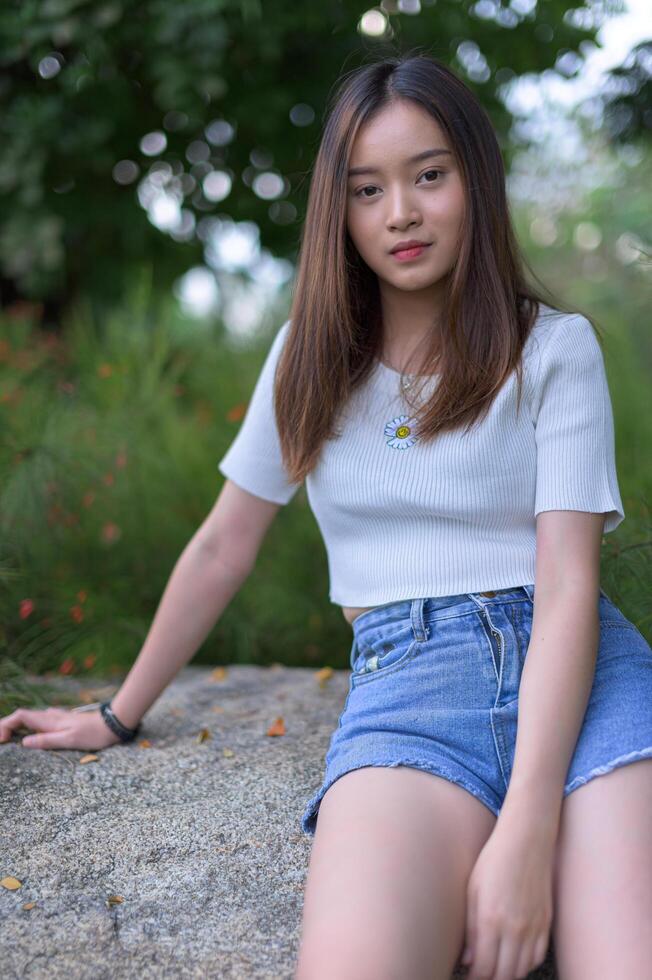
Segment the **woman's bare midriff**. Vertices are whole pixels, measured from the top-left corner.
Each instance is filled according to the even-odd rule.
[[[354,608],[342,607],[342,611],[345,618],[348,623],[352,625],[354,619],[359,615],[376,607]]]

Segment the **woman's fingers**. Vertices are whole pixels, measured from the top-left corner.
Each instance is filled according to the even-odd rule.
[[[106,724],[99,710],[81,713],[65,709],[52,707],[44,710],[18,709],[10,715],[0,719],[0,741],[7,741],[13,730],[23,725],[34,730],[21,739],[21,744],[28,748],[53,749],[78,749],[86,751],[100,750],[117,744],[121,741]]]
[[[22,744],[28,748],[45,749],[67,748],[76,747],[71,744],[74,740],[74,734],[71,730],[63,729],[62,730],[41,732],[37,734],[27,736],[22,740]]]
[[[0,720],[0,741],[7,741],[11,736],[12,732],[22,726],[41,732],[58,730],[68,713],[60,709],[53,708],[41,709],[32,709],[20,708]]]

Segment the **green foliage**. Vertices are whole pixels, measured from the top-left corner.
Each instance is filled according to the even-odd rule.
[[[123,302],[133,268],[148,256],[158,288],[166,292],[174,278],[201,260],[201,240],[176,241],[153,226],[138,201],[136,183],[116,184],[112,169],[121,159],[137,162],[142,176],[153,162],[139,150],[141,137],[152,131],[165,131],[168,147],[158,158],[197,178],[196,188],[186,190],[183,205],[199,219],[205,214],[227,212],[233,220],[251,220],[260,227],[262,245],[278,256],[295,257],[308,186],[307,180],[330,88],[340,74],[375,56],[422,48],[450,64],[474,89],[492,117],[509,164],[511,117],[498,95],[499,87],[520,74],[553,68],[561,56],[575,53],[581,63],[581,45],[595,38],[596,26],[580,27],[564,0],[547,0],[525,15],[498,4],[499,21],[481,15],[472,0],[425,0],[418,16],[403,13],[393,1],[383,4],[389,22],[389,36],[377,39],[359,32],[360,4],[351,0],[299,5],[282,0],[266,5],[258,0],[138,0],[46,0],[40,3],[7,1],[0,10],[0,200],[4,219],[0,235],[0,281],[4,305],[16,298],[43,299],[51,323],[84,292],[106,306]],[[206,126],[215,119],[226,119],[236,132],[229,146],[211,145],[208,166],[226,169],[233,177],[232,193],[220,204],[207,200],[201,189],[202,166],[188,162],[187,147],[195,140],[206,140]],[[252,152],[268,155],[268,165],[285,177],[293,218],[279,220],[274,203],[262,199],[252,191]],[[461,42],[474,42],[486,60],[487,77],[475,79],[460,55]],[[304,103],[314,116],[299,126],[290,121],[291,109]],[[604,0],[604,11],[621,8],[620,0]]]
[[[31,320],[18,317],[1,322],[0,363],[0,615],[0,713],[43,696],[43,681],[52,671],[105,676],[126,671],[138,654],[169,576],[183,547],[207,514],[224,481],[216,466],[233,439],[272,338],[268,333],[258,338],[249,351],[235,351],[221,326],[206,327],[183,321],[173,305],[153,306],[151,276],[137,278],[123,311],[98,320],[84,304],[76,308],[61,338],[45,333]],[[610,197],[597,190],[581,219],[595,224],[603,234],[599,249],[584,253],[571,244],[578,215],[560,215],[558,243],[540,248],[529,240],[530,216],[524,210],[515,215],[531,264],[555,292],[594,316],[605,335],[605,358],[614,408],[618,473],[627,520],[603,539],[601,581],[604,589],[649,639],[652,635],[650,601],[652,467],[646,450],[652,438],[652,421],[644,411],[652,357],[646,323],[646,269],[616,260],[616,246],[631,213],[650,211],[646,160],[623,188],[617,210]],[[195,663],[250,663],[345,668],[352,635],[338,608],[328,602],[327,556],[303,487],[288,506],[281,509],[267,535],[252,575],[227,607],[196,657]],[[26,683],[26,670],[40,687]]]
[[[27,318],[4,319],[0,349],[0,411],[2,415],[0,520],[0,687],[15,706],[24,696],[19,680],[27,669],[37,676],[52,671],[100,674],[127,668],[139,652],[157,605],[178,556],[207,513],[224,481],[216,466],[233,439],[272,337],[259,337],[250,355],[232,349],[219,326],[208,333],[180,320],[171,301],[152,318],[138,288],[129,297],[128,312],[96,322],[85,305],[79,307],[66,325],[65,340],[44,332]],[[302,487],[292,508],[280,514],[265,543],[255,571],[224,613],[196,661],[212,663],[282,662],[320,665],[345,644],[348,627],[336,610],[320,610],[327,587],[326,555]],[[312,587],[305,589],[307,570]]]

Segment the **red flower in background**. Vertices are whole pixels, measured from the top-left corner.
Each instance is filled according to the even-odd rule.
[[[241,402],[232,407],[227,413],[226,417],[228,421],[240,421],[244,417],[247,407],[248,402]]]
[[[23,599],[20,604],[19,613],[21,619],[25,619],[33,612],[34,608],[34,602],[30,599]]]
[[[118,525],[112,522],[107,522],[102,529],[102,540],[106,543],[110,544],[119,539],[122,533]]]
[[[70,658],[66,658],[61,664],[59,668],[59,673],[64,674],[69,674],[73,672],[75,668],[74,661]]]
[[[70,608],[71,617],[75,622],[80,623],[84,618],[84,614],[82,609],[80,605],[75,605]]]

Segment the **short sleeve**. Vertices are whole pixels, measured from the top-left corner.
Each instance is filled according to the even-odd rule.
[[[273,405],[273,390],[275,371],[290,321],[285,321],[273,341],[258,378],[238,433],[218,465],[220,472],[240,487],[257,496],[279,504],[288,504],[301,484],[290,483],[282,460],[280,443]]]
[[[617,479],[613,412],[601,347],[590,322],[580,314],[559,319],[542,346],[534,395],[533,410],[537,459],[536,466],[535,516],[543,511],[566,510],[606,513],[604,533],[614,530],[625,517]]]

